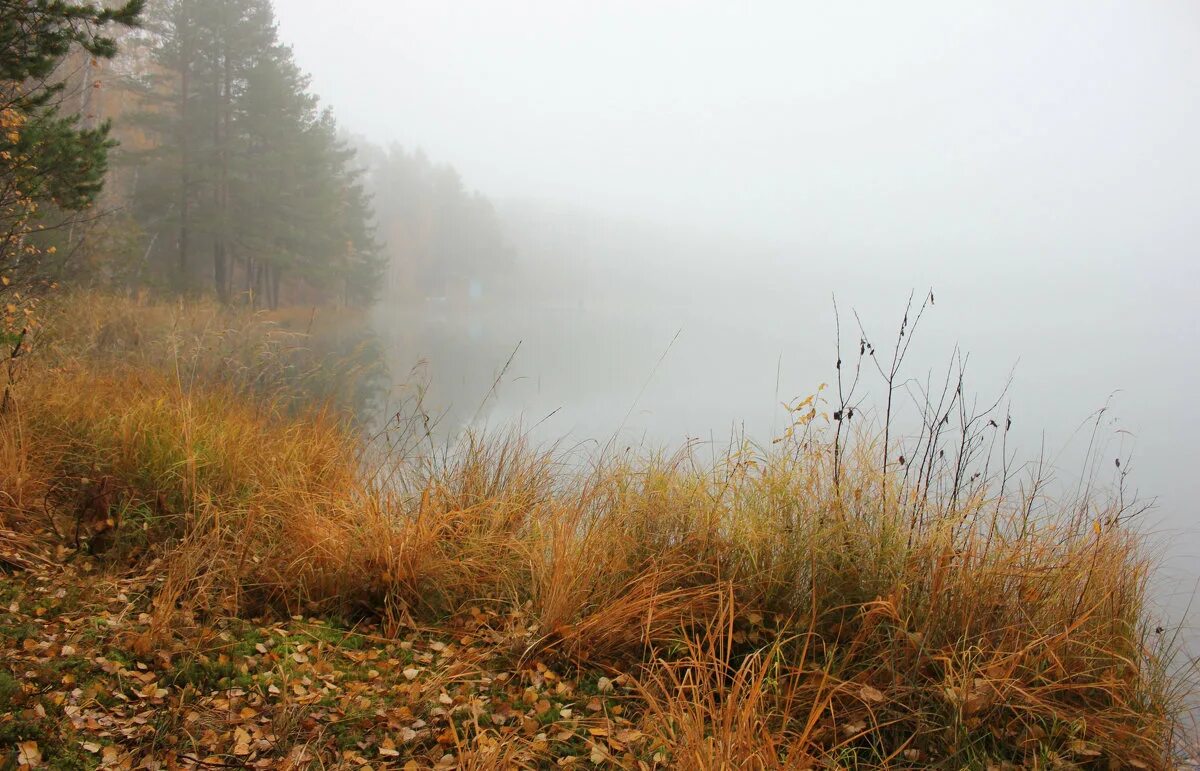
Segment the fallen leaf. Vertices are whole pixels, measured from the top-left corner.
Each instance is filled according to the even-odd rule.
[[[877,703],[883,702],[885,698],[883,693],[879,690],[869,685],[865,684],[860,687],[858,692],[859,698],[866,702]]]
[[[36,768],[40,766],[42,761],[42,757],[37,741],[30,740],[18,744],[18,765],[30,768]]]

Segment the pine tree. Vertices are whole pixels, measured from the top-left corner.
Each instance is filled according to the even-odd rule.
[[[362,301],[382,271],[370,230],[370,203],[352,169],[353,155],[339,142],[333,117],[321,111],[289,49],[277,41],[271,7],[265,0],[169,0],[161,15],[157,78],[147,78],[146,91],[154,105],[146,116],[147,125],[157,125],[161,145],[144,156],[148,184],[142,186],[138,210],[150,229],[173,227],[179,235],[174,246],[177,286],[195,287],[195,250],[208,245],[212,255],[210,275],[214,292],[226,302],[238,295],[253,303],[279,304],[283,285],[292,279],[327,295]]]
[[[52,208],[77,211],[89,207],[103,186],[109,150],[113,147],[107,123],[91,128],[80,127],[78,114],[64,107],[65,78],[59,76],[58,67],[77,48],[92,57],[110,58],[116,54],[116,41],[104,31],[111,26],[136,25],[145,0],[127,0],[116,7],[105,7],[99,3],[58,0],[0,0],[0,271],[7,282],[32,280],[37,275],[34,246],[29,243],[29,235],[36,230],[39,212]]]

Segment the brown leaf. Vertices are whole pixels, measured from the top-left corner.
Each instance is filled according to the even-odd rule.
[[[858,694],[859,698],[865,702],[874,703],[882,703],[885,699],[884,694],[879,690],[869,685],[865,684],[860,687]]]

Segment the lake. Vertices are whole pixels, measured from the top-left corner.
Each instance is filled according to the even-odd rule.
[[[931,376],[940,384],[956,346],[968,355],[966,390],[988,404],[999,396],[1011,373],[1006,399],[1014,421],[1010,442],[1024,461],[1045,452],[1063,489],[1075,487],[1096,425],[1095,479],[1110,482],[1120,457],[1132,488],[1155,505],[1142,522],[1164,559],[1157,586],[1165,617],[1180,624],[1200,574],[1200,535],[1194,503],[1200,499],[1200,410],[1195,395],[1200,382],[1200,357],[1188,338],[1200,325],[1191,296],[1195,275],[1162,275],[1147,265],[1099,265],[1082,271],[1078,264],[1036,260],[958,272],[950,263],[817,262],[817,267],[794,271],[795,255],[760,250],[747,260],[708,258],[696,265],[670,258],[651,264],[628,253],[603,267],[595,263],[538,291],[512,287],[451,308],[441,301],[384,302],[375,315],[394,380],[403,383],[420,360],[429,410],[442,415],[441,430],[448,435],[466,426],[498,428],[519,424],[538,442],[660,448],[698,439],[724,449],[735,434],[766,442],[784,429],[787,415],[780,403],[810,394],[835,377],[835,291],[847,374],[856,355],[860,335],[853,308],[880,354],[889,354],[909,291],[934,285],[936,303],[924,313],[901,374],[910,381],[898,395],[902,424],[913,419],[910,397]],[[876,418],[884,389],[879,374],[864,369],[861,415]]]

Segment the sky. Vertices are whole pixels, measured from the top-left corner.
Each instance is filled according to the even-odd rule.
[[[493,345],[467,355],[502,364],[519,336],[526,344],[514,367],[543,400],[512,396],[511,410],[565,408],[559,418],[570,428],[624,416],[632,400],[682,434],[703,430],[701,414],[718,423],[774,403],[780,371],[795,396],[827,375],[811,369],[828,358],[831,290],[862,312],[871,329],[887,328],[911,289],[937,288],[939,313],[929,324],[930,368],[957,344],[974,353],[984,386],[997,386],[1012,367],[1030,453],[1063,443],[1116,393],[1114,435],[1137,438],[1140,489],[1158,499],[1170,546],[1188,581],[1197,578],[1200,435],[1200,356],[1197,352],[1200,222],[1200,4],[1187,0],[1107,2],[720,2],[661,0],[370,1],[276,0],[280,33],[344,128],[379,143],[399,142],[457,167],[467,184],[501,203],[519,200],[596,215],[605,226],[579,229],[595,242],[577,251],[691,303],[564,323],[494,324]],[[603,348],[604,372],[591,372],[587,352]],[[670,357],[656,363],[676,329],[682,332]],[[654,229],[671,235],[630,245]]]
[[[961,248],[982,233],[1027,253],[1072,242],[1076,231],[1113,246],[1182,234],[1200,186],[1200,154],[1193,139],[1200,124],[1199,6],[1191,2],[924,3],[706,2],[491,2],[342,1],[334,14],[321,0],[278,0],[280,32],[344,126],[375,140],[423,147],[432,157],[454,163],[469,183],[496,198],[519,196],[567,202],[663,223],[807,244],[923,251]],[[1115,248],[1072,257],[1082,262],[1118,259]]]

